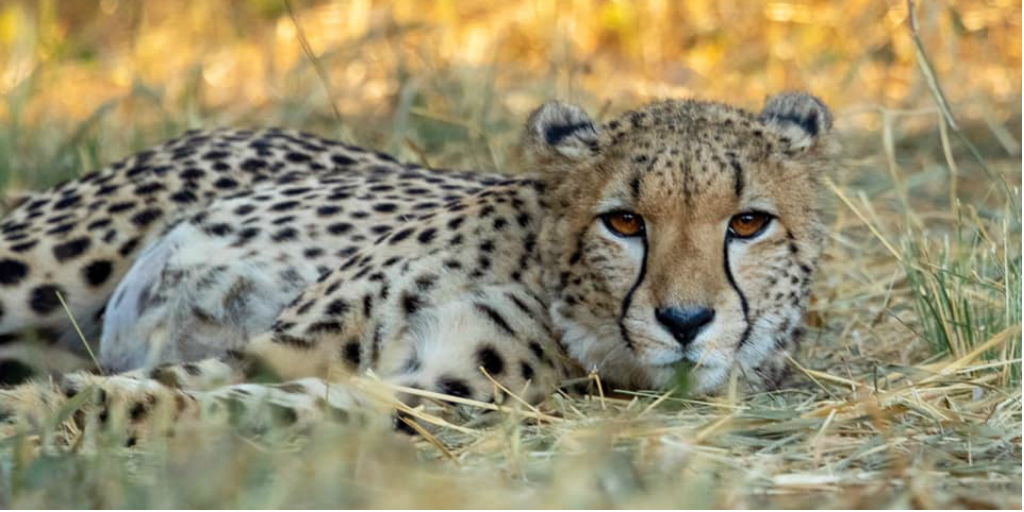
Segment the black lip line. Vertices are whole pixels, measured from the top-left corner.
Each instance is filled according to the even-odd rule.
[[[752,325],[749,316],[749,309],[746,297],[738,286],[732,274],[730,266],[728,249],[729,243],[732,239],[736,238],[729,234],[723,246],[723,255],[724,267],[728,282],[738,295],[740,299],[741,307],[746,325],[745,329],[737,347],[741,347],[747,343],[751,331]]]

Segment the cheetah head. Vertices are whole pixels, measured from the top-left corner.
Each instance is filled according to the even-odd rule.
[[[734,369],[756,388],[775,388],[788,367],[787,357],[798,339],[811,282],[824,239],[818,205],[820,183],[834,156],[830,112],[820,100],[806,93],[785,93],[770,98],[760,115],[716,103],[695,101],[666,101],[654,103],[599,126],[579,107],[550,101],[531,114],[523,141],[524,161],[549,187],[552,212],[543,229],[547,285],[554,297],[551,309],[570,356],[616,385],[637,388],[670,386],[680,365],[690,366],[692,389],[702,394],[720,388]]]

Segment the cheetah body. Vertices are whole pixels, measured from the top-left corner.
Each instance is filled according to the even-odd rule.
[[[525,173],[514,176],[435,170],[311,135],[281,130],[193,132],[104,170],[35,195],[10,212],[2,225],[0,335],[35,329],[74,345],[69,316],[76,319],[89,340],[99,335],[99,363],[113,373],[156,368],[145,375],[181,388],[215,374],[227,385],[247,382],[257,367],[282,379],[328,378],[335,369],[372,372],[397,384],[488,402],[511,390],[537,403],[568,377],[593,370],[615,386],[633,388],[669,386],[680,362],[694,364],[697,391],[713,391],[737,368],[753,386],[776,386],[795,343],[823,236],[816,203],[819,175],[830,165],[829,110],[809,94],[791,93],[771,98],[760,117],[719,103],[657,102],[599,127],[579,108],[559,103],[544,104],[528,121],[520,156]],[[738,240],[730,234],[730,218],[752,208],[769,212],[771,221],[757,238]],[[696,304],[707,305],[715,320],[684,337],[669,312]],[[623,210],[642,217],[644,230],[626,237],[610,228],[607,217]]]

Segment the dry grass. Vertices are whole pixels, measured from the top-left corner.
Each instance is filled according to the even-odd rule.
[[[320,423],[298,431],[254,421],[181,424],[175,437],[127,450],[117,429],[67,433],[49,426],[0,442],[0,505],[7,507],[782,507],[1021,507],[1021,415],[1020,4],[964,2],[919,6],[921,47],[907,28],[906,6],[898,2],[688,2],[685,10],[670,2],[532,2],[472,3],[368,2],[295,3],[296,18],[324,72],[312,68],[282,2],[193,2],[173,14],[159,1],[132,6],[103,0],[96,10],[59,11],[56,2],[18,2],[0,7],[0,136],[0,181],[11,194],[85,172],[187,127],[226,124],[275,124],[298,127],[392,151],[403,159],[455,167],[506,169],[509,145],[527,108],[550,96],[572,97],[605,117],[655,95],[700,95],[755,107],[766,92],[792,87],[814,88],[834,106],[846,157],[829,181],[831,237],[808,317],[810,333],[795,366],[802,379],[794,390],[752,396],[739,386],[726,396],[702,401],[652,393],[620,393],[582,397],[554,396],[536,410],[521,407],[466,419],[412,441],[394,437],[382,423]],[[935,68],[919,68],[919,47]]]

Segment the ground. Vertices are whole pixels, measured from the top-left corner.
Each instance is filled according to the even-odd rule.
[[[793,390],[751,396],[738,392],[711,401],[644,393],[551,398],[535,409],[512,407],[487,423],[459,422],[414,441],[363,425],[325,423],[302,433],[254,420],[238,426],[210,421],[189,426],[175,438],[142,451],[126,449],[116,434],[91,434],[69,447],[51,446],[52,425],[0,443],[0,507],[755,507],[1021,507],[1020,301],[1021,297],[1019,67],[1000,68],[995,80],[985,80],[969,58],[939,68],[939,85],[948,88],[957,125],[943,124],[934,89],[922,77],[899,6],[892,8],[892,71],[845,75],[879,82],[885,99],[864,97],[863,86],[822,74],[809,81],[823,84],[822,95],[836,105],[836,126],[847,155],[828,186],[830,236],[807,320],[809,333],[794,366],[801,379]],[[358,100],[348,80],[360,79],[357,68],[323,82],[297,51],[295,88],[282,87],[257,108],[237,108],[253,97],[220,92],[231,73],[209,62],[194,88],[172,89],[169,75],[137,83],[111,105],[94,103],[82,113],[59,109],[61,97],[73,95],[43,71],[12,89],[0,120],[0,180],[6,197],[93,169],[189,127],[280,124],[365,144],[418,163],[487,170],[512,168],[508,149],[528,106],[549,96],[572,96],[596,111],[620,112],[642,101],[617,94],[624,85],[597,60],[599,79],[554,87],[538,70],[514,74],[499,66],[419,68],[414,81],[398,61],[391,71],[400,78],[392,96],[373,96],[378,68],[370,67]],[[700,79],[719,87],[668,93],[720,97],[729,90],[756,106],[769,84],[750,76],[710,73]],[[282,16],[275,30],[298,48],[290,18]],[[949,62],[948,45],[928,44],[934,63]],[[910,82],[917,102],[891,100]],[[345,50],[341,46],[322,63],[330,73]],[[778,2],[763,10],[775,22],[784,14]],[[64,73],[64,82],[90,92],[89,84]],[[325,88],[336,98],[340,120],[323,97]],[[969,30],[981,16],[956,15]],[[999,26],[992,25],[985,39],[1000,42]],[[707,55],[691,54],[686,58],[700,69]],[[391,60],[394,48],[385,45],[374,54]],[[1017,89],[1000,96],[997,83],[1016,84]],[[360,48],[368,52],[376,33],[367,32]],[[301,20],[330,20],[330,13]],[[800,9],[787,15],[800,24]],[[870,41],[873,31],[856,32]]]

